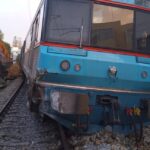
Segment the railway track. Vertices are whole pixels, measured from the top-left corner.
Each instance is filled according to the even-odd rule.
[[[11,87],[6,87],[8,88],[1,91],[2,93],[0,95],[1,99],[0,100],[0,121],[2,121],[2,117],[6,114],[5,113],[9,108],[13,102],[15,98],[19,92],[22,86],[23,86],[24,80],[21,78],[19,78],[15,80],[14,79],[13,84],[12,82],[10,86],[14,86],[13,88]],[[11,92],[9,93],[7,93],[7,91]],[[10,90],[11,88],[11,91],[8,90]],[[6,95],[7,94],[9,95]]]
[[[24,84],[15,98],[13,102],[3,117],[2,121],[0,124],[0,150],[60,150],[61,145],[60,136],[58,130],[57,125],[53,120],[49,119],[44,122],[42,122],[40,117],[36,114],[29,111],[26,105],[27,101],[27,88],[26,84]]]
[[[13,88],[11,93],[9,93],[9,98],[5,97],[5,99],[3,100],[1,100],[0,111],[0,123],[4,120],[4,124],[3,122],[1,126],[0,124],[0,130],[3,129],[3,133],[0,133],[0,140],[2,140],[3,142],[4,138],[2,137],[9,139],[8,142],[4,143],[0,142],[0,150],[1,150],[1,147],[3,147],[2,149],[18,149],[26,147],[26,148],[31,149],[35,147],[33,146],[38,144],[37,143],[35,145],[34,138],[32,142],[26,141],[20,142],[14,143],[16,142],[11,143],[11,141],[9,141],[13,139],[9,138],[11,137],[15,138],[13,140],[18,141],[17,139],[21,138],[20,137],[19,135],[16,140],[15,134],[15,133],[9,135],[6,130],[6,129],[10,131],[14,130],[15,132],[15,129],[17,134],[17,131],[22,130],[23,126],[17,126],[17,121],[20,117],[19,113],[16,109],[12,109],[13,105],[13,101],[16,107],[20,107],[18,106],[22,104],[21,103],[16,104],[16,99],[17,101],[18,97],[20,94],[19,92],[25,91],[26,93],[26,89],[22,86],[24,86],[24,80],[20,78],[15,81],[12,82],[14,82],[13,84],[17,83],[14,88]],[[62,126],[58,124],[58,127],[56,133],[60,134],[61,135],[57,137],[59,138],[54,142],[52,143],[57,143],[59,140],[60,138],[61,142],[61,144],[59,141],[58,147],[53,148],[55,146],[53,146],[50,148],[46,148],[46,145],[43,146],[42,149],[58,149],[71,150],[66,138],[65,133]],[[47,141],[42,139],[41,138],[41,142],[40,139],[39,139],[38,143],[49,143],[48,139]],[[16,126],[8,126],[12,123],[15,123],[16,121]],[[7,92],[7,89],[5,89],[6,91],[3,90],[4,96]],[[26,101],[26,94],[24,99],[21,95],[21,97]],[[51,121],[55,124],[56,123],[51,120],[49,120],[48,123]],[[40,146],[35,146],[37,147],[41,150]],[[42,129],[41,129],[44,134],[44,128]],[[38,136],[35,134],[31,135],[33,136]],[[8,86],[8,90],[10,90],[9,88]],[[23,119],[23,115],[21,118]],[[30,127],[31,129],[32,127],[32,126]],[[60,145],[61,148],[59,148]],[[14,85],[10,85],[13,86],[14,86]],[[11,106],[12,104],[12,108]],[[24,106],[26,106],[25,104]],[[8,122],[9,120],[9,124]],[[28,125],[30,126],[30,124]]]
[[[89,150],[93,149],[102,150],[109,150],[113,149],[115,150],[120,149],[125,150],[134,149],[134,138],[125,138],[122,136],[117,136],[114,140],[111,136],[111,133],[100,132],[94,135],[88,136],[72,136],[66,137],[64,129],[59,125],[60,132],[58,129],[57,123],[53,120],[49,119],[44,122],[41,121],[40,117],[36,114],[29,112],[26,106],[27,98],[27,86],[24,84],[20,90],[13,99],[11,103],[7,105],[4,111],[3,110],[4,115],[2,115],[2,121],[0,124],[0,150],[63,150],[61,149],[68,150]],[[150,129],[147,128],[144,136],[149,133],[146,140],[144,145],[139,150],[149,150],[150,141],[148,137],[150,136]],[[5,91],[7,92],[11,90],[9,89]],[[12,95],[15,92],[11,92]],[[0,92],[0,96],[2,96],[1,94]],[[70,145],[72,146],[70,149]]]
[[[4,119],[4,123],[1,125],[0,126],[0,131],[2,128],[4,132],[1,134],[0,135],[0,139],[4,140],[3,137],[7,138],[9,139],[7,143],[4,142],[4,144],[0,142],[0,147],[4,147],[2,148],[5,149],[13,149],[28,147],[28,149],[32,149],[37,143],[33,140],[32,142],[26,141],[14,143],[15,142],[11,143],[10,138],[11,140],[10,136],[11,136],[16,140],[14,135],[15,133],[9,135],[6,130],[6,129],[10,131],[14,130],[15,131],[16,129],[16,134],[18,131],[21,132],[23,131],[19,131],[22,130],[23,126],[17,125],[17,120],[21,117],[22,120],[23,118],[23,115],[22,117],[19,115],[19,111],[13,108],[13,104],[16,107],[18,107],[22,105],[22,103],[18,104],[16,102],[18,98],[18,96],[26,101],[27,96],[25,94],[23,97],[22,92],[25,91],[26,94],[26,88],[22,87],[24,86],[24,81],[20,79],[19,84],[18,82],[17,86],[10,95],[10,98],[5,101],[0,107],[0,120]],[[60,139],[61,143],[60,141],[57,148],[57,145],[54,149],[72,150],[73,149],[69,143],[68,142],[64,128],[59,124],[52,120],[49,120],[48,123],[52,123],[52,125],[59,125],[56,127],[58,127],[55,132],[58,134],[58,139],[52,143],[57,143]],[[46,145],[43,145],[43,147],[39,149],[41,150],[46,149],[53,149],[52,147],[50,148],[46,148]],[[39,142],[48,143],[52,140],[48,141],[44,140],[43,141],[39,139]],[[15,123],[16,121],[16,126],[8,126],[11,124]],[[28,114],[27,116],[24,116],[26,118],[28,115],[29,119],[31,116]],[[43,133],[45,132],[43,127],[43,129],[41,129]],[[37,136],[35,132],[32,136]],[[18,135],[17,139],[21,138]],[[33,128],[32,124],[30,128]],[[34,115],[34,117],[37,117],[35,114]],[[24,102],[24,106],[26,106],[25,104]],[[31,125],[29,124],[28,124],[29,126]],[[22,95],[21,97],[19,96]],[[9,123],[7,122],[10,121]],[[20,91],[21,93],[19,93]],[[14,104],[12,103],[14,102]],[[11,106],[12,104],[12,108]],[[9,109],[10,107],[10,111]],[[6,126],[5,124],[6,122]],[[29,146],[26,146],[27,145]],[[1,150],[1,148],[0,149]]]

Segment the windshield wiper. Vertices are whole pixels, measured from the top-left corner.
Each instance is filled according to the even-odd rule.
[[[83,38],[83,33],[84,27],[83,23],[83,19],[82,17],[82,22],[80,30],[80,48],[82,48]]]

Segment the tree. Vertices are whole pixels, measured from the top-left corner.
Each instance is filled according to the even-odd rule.
[[[4,36],[3,32],[0,30],[0,40],[3,40]]]

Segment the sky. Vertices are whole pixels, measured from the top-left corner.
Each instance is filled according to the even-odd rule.
[[[0,0],[0,29],[4,34],[4,41],[8,42],[8,43],[12,44],[13,38],[14,36],[21,37],[22,41],[23,41],[28,31],[33,18],[35,14],[37,9],[40,2],[40,0]]]

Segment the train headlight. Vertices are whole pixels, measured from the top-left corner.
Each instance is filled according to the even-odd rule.
[[[70,69],[70,65],[69,61],[65,60],[61,62],[60,66],[61,70],[66,71],[68,71]]]
[[[75,70],[75,71],[79,72],[81,69],[81,67],[78,63],[77,66],[76,64],[74,68]]]

